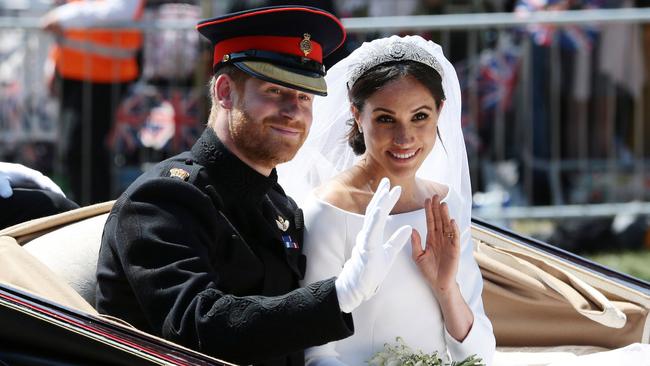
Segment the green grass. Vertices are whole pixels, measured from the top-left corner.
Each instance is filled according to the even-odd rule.
[[[632,251],[612,253],[601,253],[585,255],[584,256],[596,262],[611,268],[628,274],[643,280],[650,281],[650,250],[641,250],[637,251]]]

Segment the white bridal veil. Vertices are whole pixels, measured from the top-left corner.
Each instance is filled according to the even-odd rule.
[[[313,110],[314,117],[310,133],[305,143],[293,160],[278,167],[279,182],[288,194],[301,205],[311,190],[353,165],[357,158],[347,143],[346,134],[349,128],[348,122],[352,119],[348,97],[348,83],[373,66],[384,62],[406,60],[418,61],[434,67],[442,72],[442,84],[446,99],[438,121],[440,138],[436,142],[431,152],[416,174],[422,178],[446,184],[461,197],[463,217],[456,218],[462,232],[469,227],[471,211],[471,189],[467,156],[461,126],[461,98],[459,82],[454,68],[444,56],[440,45],[417,36],[393,36],[365,43],[329,70],[326,79],[328,90],[328,97],[316,97]],[[432,67],[431,72],[437,72]]]

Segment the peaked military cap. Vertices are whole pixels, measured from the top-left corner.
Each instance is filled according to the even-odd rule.
[[[276,6],[243,11],[200,21],[196,27],[199,32],[211,41],[214,49],[213,71],[226,64],[232,64],[252,76],[287,87],[323,96],[328,94],[324,78],[325,70],[323,59],[343,43],[346,36],[343,26],[335,16],[323,10],[311,7],[295,6]]]

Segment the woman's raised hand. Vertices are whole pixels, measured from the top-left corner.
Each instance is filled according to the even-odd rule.
[[[412,258],[436,294],[443,294],[455,288],[460,254],[460,236],[459,229],[455,221],[450,218],[447,203],[441,203],[438,195],[434,195],[431,199],[427,199],[424,206],[427,226],[426,245],[422,248],[421,238],[417,230],[413,229],[411,236],[412,248]]]
[[[383,178],[380,182],[376,191],[367,207],[362,228],[358,234],[350,257],[346,262],[335,283],[340,308],[344,312],[350,312],[364,301],[372,297],[380,286],[395,260],[397,255],[405,245],[412,229],[410,225],[405,225],[396,230],[389,238],[385,239],[384,232],[386,220],[398,200],[402,189],[398,186],[391,188],[388,178]]]

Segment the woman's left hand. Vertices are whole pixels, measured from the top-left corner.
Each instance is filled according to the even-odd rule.
[[[431,199],[426,200],[424,205],[427,225],[426,245],[423,251],[421,243],[421,238],[417,230],[413,229],[411,237],[412,247],[412,258],[436,294],[444,294],[456,287],[456,277],[460,255],[460,236],[459,229],[455,221],[450,218],[446,202],[441,204],[438,195],[434,195]]]

